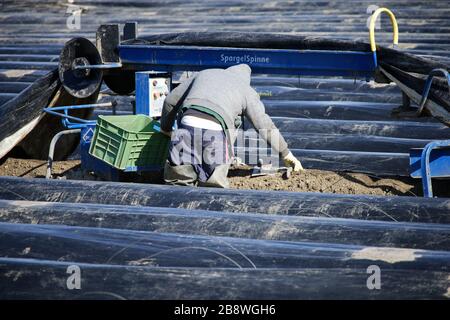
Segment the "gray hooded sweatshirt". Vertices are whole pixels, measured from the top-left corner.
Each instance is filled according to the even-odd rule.
[[[249,66],[245,64],[241,64],[224,69],[208,69],[200,72],[183,82],[177,87],[166,97],[162,111],[161,124],[162,130],[170,132],[179,111],[184,107],[188,107],[194,105],[206,108],[218,114],[223,120],[229,132],[235,131],[235,124],[242,114],[245,116],[264,139],[271,145],[274,150],[279,152],[282,156],[286,156],[289,152],[287,144],[269,116],[265,113],[265,109],[263,104],[260,100],[258,93],[250,86],[251,74],[251,70]],[[235,135],[231,134],[230,142],[234,143]]]

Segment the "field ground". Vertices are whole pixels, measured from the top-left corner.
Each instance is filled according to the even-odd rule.
[[[251,167],[241,166],[230,169],[229,178],[231,187],[237,189],[272,190],[282,190],[300,192],[320,192],[344,194],[359,194],[393,196],[421,196],[421,181],[408,178],[401,178],[379,177],[358,173],[335,172],[315,170],[307,170],[301,173],[293,173],[289,179],[283,178],[282,173],[268,176],[251,177]],[[9,176],[44,178],[46,170],[46,161],[23,159],[9,158],[0,163],[0,175]],[[96,180],[95,176],[82,174],[79,160],[70,160],[68,161],[58,161],[53,163],[53,172],[55,177],[61,179],[85,179]],[[435,181],[434,185],[435,193],[439,196],[450,197],[450,187],[442,181]],[[161,174],[154,174],[143,178],[139,177],[138,182],[163,183]]]

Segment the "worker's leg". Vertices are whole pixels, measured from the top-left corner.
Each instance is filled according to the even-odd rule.
[[[191,132],[182,128],[175,131],[173,138],[171,140],[169,148],[169,156],[164,169],[164,180],[167,184],[187,186],[191,186],[195,185],[198,178],[198,176],[192,164],[193,155],[190,140],[191,142]]]
[[[227,138],[223,131],[205,130],[203,134],[202,162],[201,166],[196,165],[194,168],[197,172],[199,177],[199,186],[211,187],[228,188],[229,184],[227,177],[229,168],[229,162]]]
[[[229,187],[227,177],[229,166],[229,161],[226,136],[223,131],[200,129],[181,124],[173,135],[169,149],[169,158],[165,168],[164,177],[165,182],[170,184],[185,185],[193,185],[197,180],[199,186],[218,187],[225,188]]]
[[[164,170],[164,180],[167,184],[187,186],[193,186],[197,180],[197,174],[191,164],[181,165],[177,165],[173,166],[166,162]]]
[[[205,182],[199,181],[198,185],[201,186],[208,187],[229,188],[229,183],[227,177],[229,168],[229,164],[224,164],[216,166],[212,174]]]

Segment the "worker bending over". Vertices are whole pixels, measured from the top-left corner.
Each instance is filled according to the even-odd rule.
[[[250,86],[251,70],[247,64],[241,64],[224,69],[210,69],[201,71],[194,76],[184,81],[167,96],[164,103],[161,120],[161,131],[166,134],[171,135],[168,160],[164,170],[164,179],[166,183],[181,185],[195,185],[225,188],[229,186],[227,177],[233,145],[236,138],[236,130],[240,125],[242,115],[247,117],[261,137],[276,151],[281,155],[286,166],[292,167],[294,171],[303,170],[301,163],[289,150],[286,142],[267,114],[257,92]],[[173,123],[177,120],[177,130],[172,134]]]

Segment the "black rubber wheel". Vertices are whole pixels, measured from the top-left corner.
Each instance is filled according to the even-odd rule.
[[[67,42],[61,52],[59,66],[59,77],[61,82],[68,93],[77,98],[85,98],[90,96],[97,91],[101,84],[102,80],[102,71],[99,69],[74,69],[75,66],[86,65],[94,65],[101,64],[102,62],[100,55],[95,45],[87,39],[83,38],[74,38]]]

